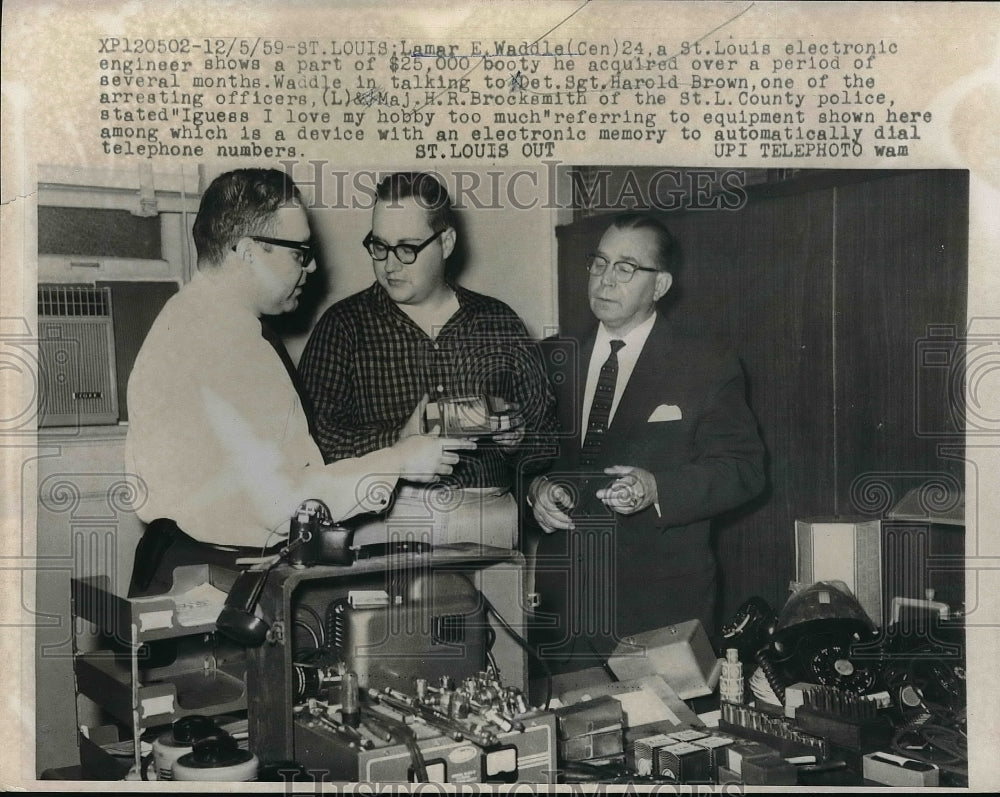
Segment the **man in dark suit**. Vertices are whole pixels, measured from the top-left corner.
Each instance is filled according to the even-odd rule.
[[[755,497],[764,487],[763,447],[754,417],[746,403],[744,376],[736,356],[706,344],[676,337],[655,303],[671,288],[675,244],[667,229],[651,217],[630,213],[615,218],[587,263],[589,304],[600,325],[574,349],[578,381],[563,380],[558,398],[563,431],[558,459],[550,472],[531,481],[527,500],[543,533],[536,554],[536,587],[541,601],[534,636],[553,669],[576,670],[603,661],[625,635],[698,618],[711,635],[716,594],[715,560],[710,543],[710,519]]]

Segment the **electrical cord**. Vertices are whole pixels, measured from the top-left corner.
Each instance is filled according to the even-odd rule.
[[[403,736],[403,741],[409,753],[414,772],[415,781],[419,783],[425,783],[429,782],[426,765],[414,734],[408,727]]]
[[[763,677],[776,700],[770,701],[782,706],[785,702],[785,686],[770,656],[770,644],[758,649],[754,656],[754,661],[758,664],[758,669],[751,678],[751,690],[754,686],[753,679],[759,673]],[[755,690],[755,696],[761,697]]]
[[[319,638],[316,633],[310,625],[310,624],[301,619],[297,619],[293,622],[296,627],[300,627],[306,630],[314,642],[314,649],[319,650],[323,648]]]
[[[910,725],[897,732],[891,743],[893,750],[904,757],[934,765],[966,763],[967,759],[967,738],[960,730],[929,723],[921,725]]]
[[[280,526],[270,530],[261,547],[261,550],[259,556],[264,557],[269,548],[273,546],[270,543],[272,537],[277,537],[281,538],[281,541],[287,541],[287,531],[279,531]],[[277,545],[280,543],[273,543],[273,545]]]
[[[495,679],[501,679],[500,670],[493,652],[493,648],[495,644],[497,636],[495,630],[491,627],[485,628],[486,638],[486,655],[488,666],[488,670]]]
[[[924,727],[924,736],[933,747],[954,756],[957,761],[966,761],[968,756],[967,736],[958,729],[934,726]]]
[[[616,683],[620,680],[611,668],[606,658],[602,656],[598,653],[590,639],[586,639],[588,647],[591,653],[596,659],[600,661],[602,669],[609,678],[612,683]]]
[[[486,596],[482,594],[482,599],[486,608],[496,619],[504,630],[530,655],[541,665],[546,677],[546,696],[543,708],[547,711],[551,702],[552,692],[552,673],[547,663],[537,652],[532,645],[517,632],[510,625]]]
[[[488,667],[487,666],[487,671],[490,675],[492,677],[497,680],[502,680],[500,670],[495,658],[491,650],[487,650],[486,654]]]
[[[423,783],[429,782],[425,761],[416,739],[414,732],[407,726],[405,722],[379,713],[375,719],[395,733],[407,748],[413,769],[416,782]],[[371,711],[362,707],[362,712],[366,717],[371,715]]]

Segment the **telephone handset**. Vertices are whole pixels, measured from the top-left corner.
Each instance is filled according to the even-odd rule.
[[[731,619],[722,626],[722,654],[728,648],[736,648],[742,661],[753,657],[759,649],[768,643],[773,633],[777,617],[771,606],[762,598],[755,596],[750,598],[741,605]]]
[[[722,639],[724,648],[735,648],[738,652],[739,659],[745,663],[756,662],[765,675],[772,690],[780,701],[784,704],[784,694],[785,680],[779,675],[774,666],[775,661],[778,657],[774,638],[777,616],[771,607],[762,597],[754,596],[743,603],[731,619],[722,626]]]

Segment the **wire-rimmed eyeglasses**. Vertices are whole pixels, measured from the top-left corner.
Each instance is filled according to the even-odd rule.
[[[643,266],[627,261],[617,261],[613,263],[601,255],[591,254],[587,260],[587,271],[594,276],[602,276],[610,265],[612,267],[615,278],[618,282],[626,283],[631,281],[637,271],[656,272],[661,270]]]

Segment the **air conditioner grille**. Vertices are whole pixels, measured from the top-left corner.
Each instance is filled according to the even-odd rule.
[[[38,316],[43,317],[105,317],[111,315],[111,293],[109,288],[100,288],[89,285],[39,285],[38,302]]]

